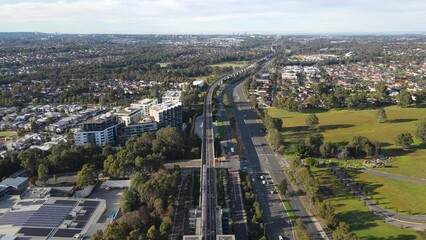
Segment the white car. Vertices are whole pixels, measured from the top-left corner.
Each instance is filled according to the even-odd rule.
[[[283,240],[283,237],[281,235],[277,238],[280,240]]]

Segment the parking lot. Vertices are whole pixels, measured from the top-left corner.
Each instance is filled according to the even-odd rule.
[[[91,194],[88,198],[100,199],[104,199],[106,202],[106,210],[101,217],[98,222],[99,223],[103,223],[105,222],[112,211],[117,214],[119,210],[119,207],[120,199],[125,189],[111,189],[107,191],[102,187],[97,187]]]

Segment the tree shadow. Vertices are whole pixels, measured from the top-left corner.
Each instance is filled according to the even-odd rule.
[[[363,239],[370,240],[412,240],[417,239],[417,237],[413,235],[408,235],[405,234],[401,235],[388,237],[384,237],[370,236],[363,237]]]
[[[309,126],[295,126],[293,127],[284,127],[283,129],[284,131],[295,132],[299,132],[303,131],[306,132],[310,130],[308,127]]]
[[[388,120],[389,123],[403,123],[415,121],[419,120],[417,119],[391,119],[393,120]]]
[[[421,143],[417,145],[414,147],[417,149],[426,149],[426,143]]]
[[[302,112],[303,113],[322,113],[330,111],[328,109],[320,108],[305,108],[307,109],[303,109]]]
[[[388,149],[382,149],[382,153],[383,152],[385,156],[401,156],[412,153],[416,151],[416,148],[405,149],[397,148],[390,148]]]
[[[369,228],[376,227],[378,224],[374,222],[381,219],[377,216],[368,211],[367,211],[351,210],[353,211],[348,211],[335,214],[337,218],[342,220],[349,224],[350,228],[351,231],[362,230],[364,230]]]
[[[343,128],[348,128],[353,127],[356,125],[348,124],[334,124],[332,125],[323,125],[318,127],[319,130],[322,131],[338,129]]]

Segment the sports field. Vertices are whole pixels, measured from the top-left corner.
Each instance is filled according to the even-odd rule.
[[[233,61],[231,62],[221,62],[223,63],[209,65],[209,66],[214,67],[230,67],[235,68],[242,67],[248,64],[248,61]]]
[[[0,137],[8,137],[17,136],[17,132],[13,131],[0,131]]]

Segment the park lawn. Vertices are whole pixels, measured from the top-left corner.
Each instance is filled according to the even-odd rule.
[[[268,113],[271,117],[278,118],[282,118],[283,122],[285,140],[292,141],[298,141],[303,140],[306,135],[312,133],[320,133],[324,135],[325,141],[335,142],[350,141],[352,137],[361,135],[367,137],[372,140],[376,140],[386,144],[383,148],[397,148],[394,144],[397,135],[404,131],[414,132],[416,121],[426,115],[426,108],[401,108],[397,106],[392,106],[385,108],[388,119],[388,123],[378,123],[377,119],[375,115],[378,110],[332,110],[325,112],[316,113],[320,123],[317,129],[311,130],[306,127],[305,120],[309,113],[290,112],[280,109],[273,108],[268,109]]]
[[[163,68],[164,68],[168,66],[169,65],[171,64],[169,62],[165,62],[163,63],[158,63],[162,69]]]
[[[420,178],[426,179],[426,149],[421,149],[417,148],[414,152],[401,156],[396,157],[396,161],[391,162],[391,167],[385,168],[377,168],[374,170],[385,172],[396,174],[405,175]]]
[[[0,137],[10,137],[19,135],[16,133],[18,132],[13,131],[0,131]]]
[[[393,237],[392,239],[422,239],[425,237],[413,230],[402,229],[393,225],[386,223],[381,219],[370,212],[368,208],[356,197],[351,194],[347,188],[342,185],[338,179],[324,168],[312,168],[313,174],[318,181],[321,191],[326,197],[326,201],[330,201],[335,208],[335,214],[339,221],[344,221],[349,225],[350,231],[354,233],[359,239],[385,239]]]
[[[398,212],[402,214],[415,214],[426,215],[426,184],[408,182],[394,179],[377,176],[366,173],[361,173],[356,176],[356,180],[360,182],[367,183],[367,187],[381,207],[393,212]]]
[[[378,141],[382,143],[383,152],[387,156],[395,156],[396,160],[390,164],[394,167],[377,170],[398,174],[425,178],[426,166],[426,149],[418,148],[413,153],[404,152],[395,145],[396,136],[402,132],[411,132],[414,136],[415,125],[418,120],[426,116],[426,108],[401,108],[397,106],[391,106],[385,108],[388,119],[388,123],[378,123],[377,119],[375,115],[378,110],[333,110],[316,113],[320,123],[317,129],[311,130],[306,126],[305,120],[309,113],[290,112],[280,109],[273,108],[268,109],[268,113],[271,117],[283,119],[283,134],[285,142],[289,144],[302,141],[308,134],[315,133],[323,133],[325,142],[348,142],[355,136],[364,136],[373,141]],[[416,138],[416,146],[420,146]]]
[[[237,68],[242,67],[248,64],[250,62],[246,61],[233,61],[229,62],[221,62],[223,63],[209,65],[209,66],[214,67],[228,67]]]

